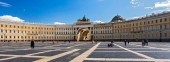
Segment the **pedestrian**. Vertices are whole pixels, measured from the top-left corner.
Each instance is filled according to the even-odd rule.
[[[111,47],[115,46],[114,45],[114,42],[112,40],[111,42]]]
[[[127,40],[128,44],[130,43],[129,39],[128,42]]]
[[[146,44],[148,47],[148,40],[146,40]]]
[[[108,47],[110,47],[110,44],[108,44]]]
[[[111,43],[114,43],[112,40]]]
[[[31,48],[34,48],[35,44],[34,46],[34,41],[32,39],[31,44]]]
[[[145,38],[144,42],[144,46],[148,45],[147,44],[147,40]]]
[[[145,46],[145,40],[142,40],[142,46]]]
[[[127,41],[125,40],[124,42],[126,47],[126,43]]]

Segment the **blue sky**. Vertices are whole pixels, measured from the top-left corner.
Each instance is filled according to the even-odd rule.
[[[69,24],[73,23],[77,21],[77,19],[81,18],[85,15],[92,21],[97,22],[95,21],[105,22],[109,22],[114,16],[118,14],[125,18],[125,19],[129,19],[148,14],[155,12],[154,13],[165,11],[169,11],[170,9],[170,0],[0,0],[0,18],[16,18],[11,20],[13,20],[18,21],[16,20],[21,20],[25,22],[45,23],[53,24],[55,22],[61,23],[60,22]]]

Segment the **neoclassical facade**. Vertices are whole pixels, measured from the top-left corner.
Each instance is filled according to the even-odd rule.
[[[138,40],[147,39],[151,41],[166,41],[170,40],[170,12],[162,12],[164,13],[154,14],[144,17],[135,19],[127,20],[123,19],[122,17],[118,15],[113,18],[110,22],[106,23],[97,23],[97,24],[90,21],[91,20],[85,17],[85,16],[81,19],[77,19],[79,20],[75,23],[70,25],[52,25],[36,24],[22,23],[10,22],[6,22],[0,21],[0,41],[28,41],[32,40],[39,41],[65,41],[69,40],[74,41],[93,41],[91,40],[98,41],[119,40],[123,40],[127,39],[128,40]]]

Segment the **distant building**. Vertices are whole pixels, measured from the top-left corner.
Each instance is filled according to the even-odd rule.
[[[156,14],[152,14],[152,15],[136,19],[128,20],[123,19],[120,15],[115,16],[110,22],[106,23],[101,23],[95,24],[89,21],[91,20],[85,17],[85,16],[81,19],[77,19],[79,20],[75,23],[71,25],[50,25],[36,24],[20,23],[10,22],[6,22],[0,21],[0,41],[28,41],[32,40],[43,41],[43,40],[48,41],[54,41],[52,40],[61,41],[67,40],[82,41],[89,41],[94,40],[98,41],[111,40],[126,40],[124,39],[133,40],[137,39],[139,40],[143,39],[147,39],[151,41],[166,41],[170,40],[170,12],[165,12],[167,13]]]

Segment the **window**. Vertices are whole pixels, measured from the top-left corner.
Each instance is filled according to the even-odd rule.
[[[148,24],[150,24],[150,21],[148,21]]]
[[[165,18],[164,20],[166,23],[167,19],[167,18]]]
[[[1,34],[3,31],[3,29],[1,29]]]
[[[10,32],[11,34],[11,29]]]
[[[164,37],[167,37],[167,33],[164,33]]]
[[[162,25],[160,25],[160,29],[162,29]]]
[[[1,35],[1,38],[3,38],[3,35]]]
[[[0,26],[3,27],[3,25]]]
[[[164,29],[167,29],[167,25],[164,25]]]
[[[160,19],[160,22],[162,22],[162,19]]]
[[[152,19],[152,23],[153,25],[153,21]]]
[[[7,30],[4,31],[7,33]]]
[[[157,20],[154,22],[157,23],[159,21]]]

